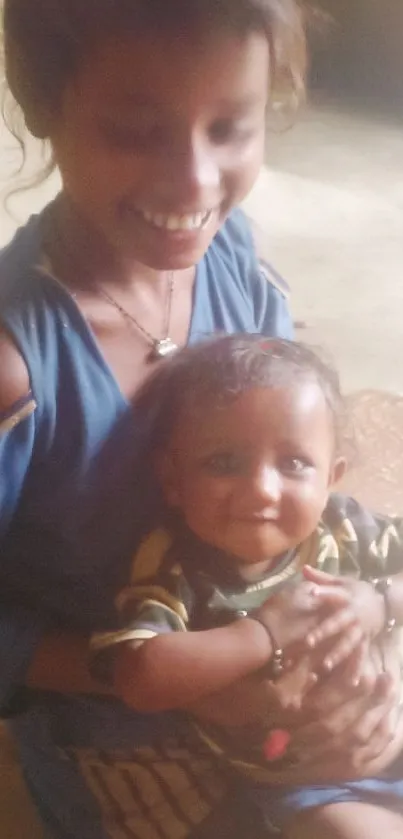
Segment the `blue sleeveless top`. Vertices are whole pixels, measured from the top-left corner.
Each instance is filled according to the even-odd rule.
[[[158,493],[141,459],[142,441],[147,431],[122,394],[89,327],[69,293],[40,267],[42,256],[42,216],[32,218],[0,255],[0,323],[12,338],[28,366],[31,388],[29,400],[0,422],[0,713],[13,716],[12,728],[19,745],[26,778],[43,817],[56,837],[75,836],[98,839],[105,836],[102,820],[80,771],[60,748],[114,749],[155,738],[160,722],[156,717],[140,718],[118,702],[97,697],[66,697],[19,689],[38,641],[46,630],[95,631],[114,627],[114,597],[127,579],[133,551],[158,514]],[[292,326],[279,279],[267,265],[262,269],[255,254],[252,237],[243,214],[235,210],[221,229],[197,269],[189,344],[217,331],[258,333],[292,338]]]
[[[2,604],[0,612],[0,707],[23,679],[25,669],[40,634],[49,627],[88,630],[108,628],[114,619],[113,600],[127,574],[129,562],[139,538],[151,524],[157,501],[156,491],[141,465],[142,418],[135,419],[87,324],[69,293],[41,269],[41,216],[32,218],[0,255],[0,322],[13,338],[28,368],[36,411],[0,435],[0,589]],[[197,269],[189,342],[193,343],[217,331],[251,332],[290,337],[292,328],[284,296],[266,274],[260,270],[249,229],[241,210],[234,211],[217,235]]]

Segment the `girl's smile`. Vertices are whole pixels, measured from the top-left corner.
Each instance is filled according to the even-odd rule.
[[[159,252],[177,254],[179,259],[188,250],[196,249],[201,237],[210,227],[214,235],[219,225],[217,221],[220,217],[220,208],[203,212],[184,213],[180,214],[171,213],[151,212],[147,210],[137,210],[127,202],[121,202],[121,217],[122,227],[127,226],[128,233],[135,226],[136,235],[140,236],[143,229],[145,236],[153,236],[158,239]]]
[[[208,225],[214,210],[200,211],[179,215],[172,214],[155,213],[148,211],[140,211],[140,213],[146,222],[159,229],[168,231],[171,233],[189,233],[199,231]]]

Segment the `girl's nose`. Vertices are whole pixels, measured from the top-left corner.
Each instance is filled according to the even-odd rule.
[[[216,207],[220,201],[220,190],[221,180],[219,163],[212,147],[204,137],[192,137],[171,152],[168,167],[165,162],[165,172],[164,185],[166,192],[167,203],[177,207],[184,212],[206,212]]]

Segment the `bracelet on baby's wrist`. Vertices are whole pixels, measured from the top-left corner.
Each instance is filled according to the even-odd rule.
[[[386,577],[384,578],[372,578],[371,583],[377,593],[378,593],[383,597],[385,613],[385,618],[382,632],[387,635],[393,632],[396,626],[396,620],[393,616],[390,598],[390,591],[392,584],[392,577]]]
[[[248,618],[253,620],[261,625],[265,631],[269,639],[272,651],[272,655],[270,661],[262,669],[265,676],[272,681],[276,681],[283,673],[285,668],[285,657],[284,650],[277,644],[273,634],[268,624],[255,612],[250,613],[242,610],[237,613],[239,618]]]

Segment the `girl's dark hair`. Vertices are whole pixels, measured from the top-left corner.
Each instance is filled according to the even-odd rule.
[[[335,448],[338,453],[342,444],[344,428],[344,405],[337,372],[306,345],[282,339],[267,338],[249,334],[218,337],[181,350],[160,365],[141,388],[134,403],[135,410],[146,431],[146,447],[148,454],[164,449],[169,442],[178,417],[182,410],[209,411],[211,406],[224,405],[250,389],[260,388],[292,387],[299,382],[313,381],[318,384],[323,393],[333,421],[335,437]]]
[[[297,0],[4,0],[4,37],[6,78],[11,92],[23,111],[28,128],[38,137],[46,138],[49,119],[59,106],[66,83],[74,76],[95,40],[106,35],[147,27],[160,31],[197,33],[210,28],[225,27],[241,33],[256,30],[266,32],[269,43],[272,59],[273,86],[278,79],[290,81],[295,97],[299,99],[303,90],[306,60],[304,30],[301,10]]]

